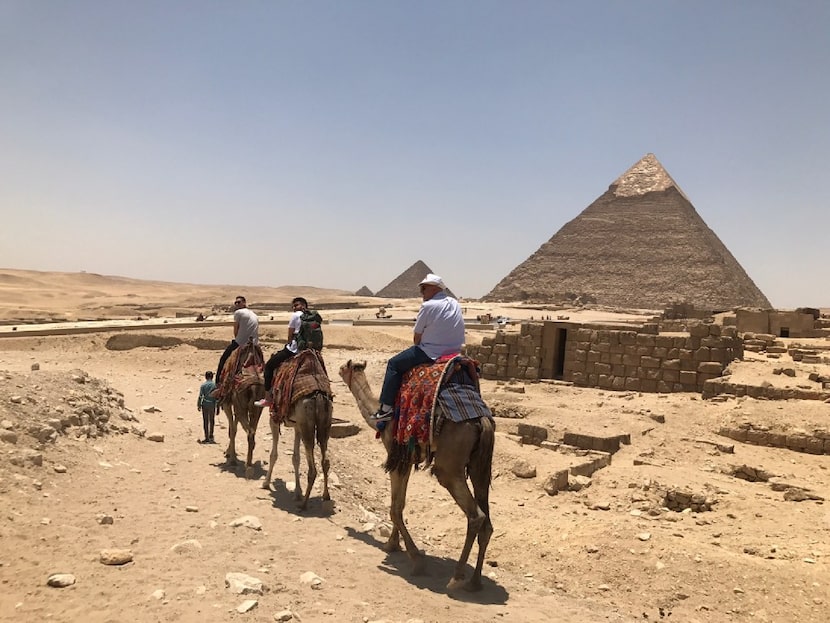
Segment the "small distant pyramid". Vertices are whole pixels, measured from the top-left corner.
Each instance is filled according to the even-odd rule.
[[[647,154],[609,186],[608,190],[563,227],[524,262],[515,268],[484,297],[484,301],[505,301],[564,302],[578,300],[604,305],[631,308],[661,309],[675,302],[689,303],[700,309],[721,310],[741,306],[771,308],[770,303],[721,241],[700,217],[691,203],[653,154]]]
[[[418,260],[386,286],[377,292],[374,296],[385,298],[414,298],[419,296],[419,285],[426,275],[434,272],[423,261]],[[449,296],[456,297],[447,287],[445,290]]]
[[[355,293],[356,296],[365,296],[370,297],[374,296],[373,292],[366,286],[365,285],[362,287],[357,291]]]

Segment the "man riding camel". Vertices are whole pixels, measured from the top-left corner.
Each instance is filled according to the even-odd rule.
[[[465,339],[465,327],[461,307],[457,300],[446,293],[444,282],[440,276],[430,273],[420,282],[419,287],[423,301],[415,322],[413,338],[414,345],[389,359],[380,396],[380,409],[370,417],[376,422],[386,421],[392,418],[396,398],[401,385],[404,373],[421,364],[431,363],[443,356],[460,353]]]

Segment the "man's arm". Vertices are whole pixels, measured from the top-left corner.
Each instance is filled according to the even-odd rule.
[[[422,337],[423,333],[414,333],[413,336],[413,341],[414,345],[419,345],[421,342]]]
[[[239,321],[235,319],[234,324],[234,340],[235,340],[239,333],[240,325]]]
[[[293,328],[289,326],[288,328],[287,335],[287,344],[290,344],[294,338],[295,332],[294,328]]]

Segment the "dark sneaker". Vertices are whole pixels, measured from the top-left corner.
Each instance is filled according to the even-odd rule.
[[[381,406],[376,413],[370,416],[372,421],[377,422],[385,422],[391,420],[393,416],[393,410],[384,410]]]

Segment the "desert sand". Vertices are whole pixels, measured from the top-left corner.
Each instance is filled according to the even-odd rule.
[[[327,323],[325,357],[335,392],[334,418],[358,425],[358,433],[330,441],[333,511],[321,502],[318,481],[306,512],[297,511],[293,500],[292,431],[283,431],[272,489],[262,489],[271,441],[266,421],[259,424],[253,479],[224,462],[227,427],[222,413],[217,418],[216,445],[203,445],[196,396],[204,371],[213,369],[232,331],[223,309],[238,292],[264,304],[263,346],[268,353],[282,346],[290,297],[301,293],[324,308],[327,321],[373,317],[379,301],[321,289],[192,286],[31,271],[0,271],[0,484],[0,621],[31,621],[518,621],[826,622],[830,617],[830,510],[830,457],[740,443],[717,434],[721,426],[751,423],[795,430],[830,430],[830,405],[820,401],[702,400],[700,395],[610,392],[553,382],[482,382],[482,393],[496,415],[497,430],[490,512],[495,531],[487,553],[483,591],[470,593],[445,589],[463,542],[465,519],[446,491],[425,471],[412,475],[405,516],[411,533],[428,557],[427,575],[412,576],[406,554],[382,551],[388,528],[389,489],[382,446],[362,420],[354,400],[335,370],[348,359],[366,361],[369,380],[378,392],[386,358],[411,343],[411,325],[390,323],[367,326]],[[568,432],[631,436],[609,463],[569,490],[550,495],[542,487],[547,475],[585,460],[571,453],[520,442],[518,424],[542,426],[554,442]],[[732,363],[733,374],[756,382],[797,383],[809,372],[830,373],[829,366],[785,362],[797,371],[795,379],[771,373],[784,363],[748,354],[747,361]],[[668,488],[689,491],[708,498],[712,510],[676,512],[665,508],[663,496]],[[484,313],[528,319],[540,310],[469,304],[468,317]],[[238,594],[226,585],[227,574],[242,573],[262,581],[262,594]],[[61,320],[59,327],[82,326],[91,332],[74,335],[39,335],[34,321]],[[419,301],[391,301],[393,320],[414,317]],[[120,565],[101,564],[102,550],[127,550],[130,561]],[[64,588],[46,586],[51,575],[74,575],[74,584]],[[470,329],[468,343],[479,341],[489,330]],[[261,526],[230,525],[249,515]],[[209,315],[204,323],[188,322],[193,312]],[[608,312],[569,310],[572,318]],[[736,476],[758,474],[754,482]]]

